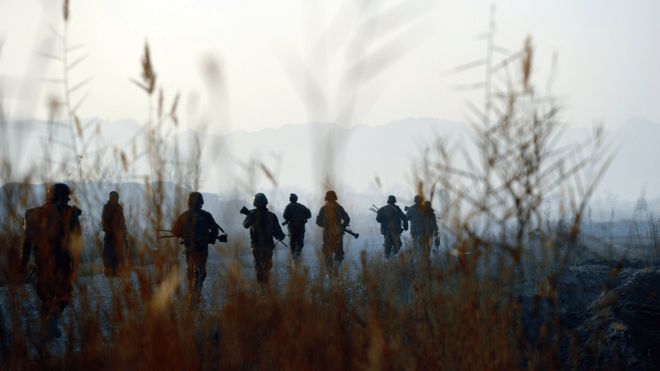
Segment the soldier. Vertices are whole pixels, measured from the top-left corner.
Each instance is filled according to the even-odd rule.
[[[393,255],[396,255],[402,246],[401,237],[402,231],[408,230],[408,220],[406,216],[396,204],[396,196],[390,195],[387,200],[387,204],[379,209],[378,209],[376,221],[381,224],[381,232],[384,236],[384,249],[385,257],[388,258]]]
[[[115,191],[110,192],[108,202],[104,205],[102,213],[102,225],[104,233],[104,249],[103,253],[104,269],[106,275],[117,275],[117,271],[119,266],[123,261],[126,244],[126,225],[122,206],[119,202],[119,194]]]
[[[219,227],[210,213],[201,209],[204,203],[202,194],[198,192],[190,192],[188,200],[188,205],[189,209],[183,213],[177,218],[172,227],[172,234],[182,239],[182,243],[185,248],[187,270],[188,290],[194,302],[199,299],[206,274],[206,266],[208,255],[208,245],[215,243],[219,233]]]
[[[425,201],[422,216],[424,228],[424,235],[427,236],[428,241],[427,244],[430,248],[432,237],[434,240],[436,248],[439,246],[440,242],[438,234],[439,233],[439,229],[435,212],[432,206],[430,201]]]
[[[283,214],[284,221],[283,225],[287,225],[290,239],[290,247],[293,258],[296,259],[300,257],[304,243],[305,225],[308,219],[311,218],[311,211],[305,206],[297,202],[298,198],[296,194],[291,193],[289,198],[290,202],[286,207]]]
[[[273,238],[282,241],[285,237],[276,215],[267,209],[268,200],[263,193],[256,193],[252,202],[256,209],[248,211],[244,208],[241,212],[247,215],[243,223],[244,228],[249,228],[251,244],[257,278],[257,281],[261,283],[268,283],[269,279],[269,272],[272,267],[272,257],[275,244]]]
[[[406,210],[406,216],[410,223],[410,231],[414,246],[415,250],[419,251],[423,251],[426,242],[428,242],[428,238],[423,234],[422,217],[423,201],[423,197],[417,194],[414,198],[414,205],[405,208]]]
[[[437,237],[438,229],[437,220],[430,201],[424,201],[422,196],[417,195],[414,199],[415,204],[406,208],[407,210],[406,214],[410,221],[411,225],[411,233],[416,251],[428,254],[432,245],[432,240],[435,236],[437,246],[439,244],[438,235]]]
[[[320,210],[316,219],[316,224],[323,228],[323,245],[322,250],[324,257],[325,263],[328,273],[337,274],[338,267],[344,257],[343,244],[343,235],[350,222],[350,218],[342,206],[337,203],[337,196],[335,192],[331,190],[326,193],[325,198],[326,203]],[[334,254],[334,262],[331,256]]]
[[[36,290],[41,302],[42,334],[55,338],[61,337],[61,331],[57,321],[72,298],[72,276],[76,269],[82,247],[82,230],[79,219],[81,212],[79,208],[69,205],[71,190],[65,183],[55,183],[48,191],[46,202],[43,206],[27,210],[25,217],[25,236],[20,267],[24,272],[33,249],[35,253]]]

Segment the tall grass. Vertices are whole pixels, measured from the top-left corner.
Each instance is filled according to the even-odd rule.
[[[217,287],[211,287],[209,303],[202,309],[190,307],[180,289],[178,249],[174,242],[157,241],[156,230],[165,228],[178,212],[186,191],[200,187],[200,167],[191,165],[198,157],[204,142],[198,138],[195,153],[184,154],[166,141],[178,124],[178,94],[168,102],[146,43],[141,61],[140,79],[133,80],[145,93],[149,107],[145,146],[150,172],[142,177],[149,209],[128,216],[136,259],[123,276],[105,281],[87,277],[87,284],[76,284],[74,305],[68,307],[64,340],[52,344],[35,335],[34,296],[22,283],[20,273],[12,270],[21,241],[21,210],[39,204],[28,187],[5,187],[5,200],[20,200],[19,204],[4,205],[10,216],[0,234],[6,300],[0,323],[0,363],[7,369],[281,369],[554,369],[566,364],[579,367],[578,347],[559,321],[556,277],[579,244],[578,238],[587,202],[605,169],[608,155],[598,132],[591,142],[568,148],[559,145],[560,126],[557,106],[551,98],[538,96],[532,83],[533,49],[530,41],[526,42],[521,65],[512,67],[514,75],[503,95],[492,103],[493,120],[477,118],[474,129],[479,158],[465,158],[466,168],[457,168],[446,143],[440,142],[422,159],[416,190],[432,200],[439,187],[449,192],[442,233],[453,236],[446,252],[427,257],[406,250],[396,259],[385,261],[362,254],[358,275],[345,273],[332,280],[305,267],[292,265],[283,281],[264,287],[243,276],[238,262],[230,264]],[[567,227],[556,229],[542,209],[545,201],[555,197],[563,200],[559,210]],[[124,148],[113,148],[114,160],[130,173],[142,155],[131,151]],[[67,108],[69,118],[51,125],[70,125],[73,144],[86,137],[73,109]],[[78,167],[73,188],[92,190],[89,180],[99,180]],[[3,182],[15,176],[5,155],[2,170]],[[328,137],[326,156],[330,159],[342,153]],[[341,121],[351,122],[352,105],[339,109]],[[262,171],[276,183],[276,176],[264,165],[253,165],[252,171]],[[65,24],[71,20],[67,0],[62,15]],[[332,169],[323,172],[327,184],[334,184]],[[33,181],[40,170],[36,167],[22,183]],[[524,290],[532,290],[533,304],[522,298]],[[73,156],[85,159],[80,148],[73,146]],[[234,242],[230,247],[240,252],[249,248]],[[88,234],[96,228],[92,222],[84,226]]]

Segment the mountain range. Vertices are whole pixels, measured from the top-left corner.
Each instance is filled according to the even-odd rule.
[[[414,170],[428,148],[432,148],[439,138],[454,145],[455,149],[474,153],[470,128],[465,124],[431,118],[407,118],[376,126],[359,125],[348,128],[330,124],[291,124],[252,132],[238,131],[223,135],[178,129],[163,139],[162,158],[175,158],[175,151],[181,154],[178,164],[184,169],[178,176],[188,176],[185,171],[200,166],[200,189],[213,193],[235,191],[249,194],[257,190],[288,190],[317,193],[324,189],[330,174],[334,187],[357,193],[378,194],[397,193],[411,199],[415,188]],[[660,196],[660,123],[637,117],[632,118],[616,129],[605,131],[604,138],[615,155],[596,193],[596,198],[624,201],[636,200],[641,194],[652,200]],[[106,121],[91,118],[83,124],[83,139],[77,145],[77,153],[83,153],[82,157],[68,157],[91,170],[110,169],[99,173],[100,181],[142,181],[149,170],[149,149],[144,139],[149,133],[135,120]],[[67,156],[72,151],[67,148],[76,132],[75,126],[55,126],[42,121],[9,121],[0,130],[5,138],[4,155],[14,166],[14,181],[22,179],[22,173],[32,165]],[[592,130],[567,127],[562,134],[567,142],[577,143],[589,136]],[[132,165],[124,171],[120,157],[121,150]],[[59,178],[75,177],[75,174],[62,174]],[[194,176],[184,183],[195,185]],[[130,160],[141,153],[147,153],[134,161]]]

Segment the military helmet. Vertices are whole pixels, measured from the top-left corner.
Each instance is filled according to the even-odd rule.
[[[336,191],[330,190],[329,192],[328,190],[325,196],[325,201],[337,201],[337,196],[335,192]]]
[[[268,201],[264,193],[256,193],[253,200],[253,205],[258,208],[265,208],[268,203]]]
[[[291,193],[289,199],[292,202],[296,202],[298,200],[298,196],[294,193]]]
[[[393,195],[389,195],[387,201],[388,204],[395,204],[397,201],[395,196]]]
[[[188,200],[188,204],[189,208],[192,208],[199,207],[204,204],[204,202],[202,194],[198,192],[190,192]]]
[[[68,200],[68,197],[72,194],[71,190],[67,184],[61,183],[55,183],[49,188],[48,193],[48,201],[53,202],[63,200]]]
[[[420,195],[416,195],[414,198],[414,203],[417,204],[421,204],[423,200],[423,197]]]

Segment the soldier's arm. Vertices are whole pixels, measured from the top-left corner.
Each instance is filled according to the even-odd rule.
[[[280,241],[284,239],[286,237],[285,236],[280,226],[279,221],[276,215],[272,213],[273,233],[273,237],[276,239]]]
[[[399,217],[401,219],[403,226],[404,230],[408,230],[408,219],[407,217],[400,208],[396,208],[398,209]]]
[[[320,227],[324,227],[325,225],[325,215],[323,207],[320,209],[315,221],[316,225]]]
[[[211,243],[214,243],[217,238],[219,234],[219,227],[213,217],[210,213],[207,213],[208,216],[210,220],[209,226],[210,224],[210,239]]]
[[[283,218],[285,221],[289,221],[291,217],[291,209],[290,205],[287,205],[283,213]]]
[[[310,209],[305,206],[303,206],[304,208],[304,213],[305,219],[310,219],[312,215]]]
[[[125,218],[122,206],[119,206],[119,214],[121,226],[125,231],[127,229],[126,224]]]
[[[83,234],[82,227],[80,221],[80,215],[82,214],[82,210],[74,206],[72,208],[71,229],[70,240],[69,242],[71,258],[71,266],[72,272],[76,272],[79,264],[82,253],[83,245]]]
[[[103,206],[102,217],[102,228],[105,233],[109,233],[111,229],[110,223],[111,224],[108,205],[107,204]]]
[[[344,224],[342,224],[344,228],[350,225],[350,218],[349,216],[343,207],[340,207],[340,211],[342,215],[343,223]]]
[[[172,235],[179,237],[182,237],[183,219],[183,215],[180,215],[174,222],[171,227]]]
[[[246,216],[242,224],[244,228],[248,229],[249,228],[253,225],[254,221],[254,212],[253,212]]]

